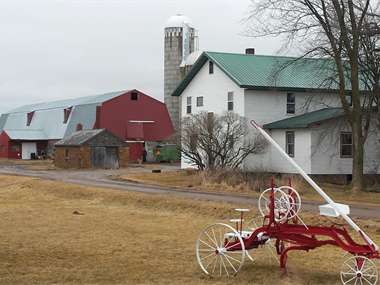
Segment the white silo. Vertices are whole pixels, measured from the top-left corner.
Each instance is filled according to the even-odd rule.
[[[164,67],[164,101],[167,107],[175,129],[178,130],[180,121],[180,106],[178,97],[172,97],[171,95],[185,75],[185,70],[186,60],[191,53],[197,49],[197,38],[196,31],[190,19],[183,15],[179,14],[169,18],[165,26]]]

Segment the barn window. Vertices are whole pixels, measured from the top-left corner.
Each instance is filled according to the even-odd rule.
[[[287,114],[295,114],[295,95],[292,93],[287,93],[287,103],[286,110]]]
[[[228,104],[227,109],[229,111],[233,111],[234,107],[234,103],[233,101],[234,97],[234,93],[232,92],[228,92],[228,99],[227,106]]]
[[[80,131],[83,130],[83,125],[79,123],[78,123],[76,127],[76,131]]]
[[[214,63],[211,61],[209,61],[209,74],[213,74],[214,72]]]
[[[200,96],[196,98],[196,103],[197,107],[202,107],[203,105],[203,96]]]
[[[65,149],[65,161],[68,161],[69,159],[69,150],[67,149]]]
[[[138,99],[138,93],[136,92],[132,92],[131,95],[131,100],[137,101]]]
[[[72,107],[68,107],[70,108],[65,108],[64,111],[64,118],[63,123],[65,124],[67,123],[70,116],[71,110],[72,112]]]
[[[187,114],[191,114],[192,112],[192,97],[187,97],[187,105],[186,112]]]
[[[290,157],[294,157],[295,155],[295,135],[294,131],[287,131],[286,134],[286,151],[287,153]]]
[[[30,126],[31,123],[35,112],[33,111],[28,113],[27,114],[27,126]]]
[[[340,154],[341,158],[351,158],[352,156],[353,151],[352,142],[352,133],[350,132],[341,132],[340,137]]]

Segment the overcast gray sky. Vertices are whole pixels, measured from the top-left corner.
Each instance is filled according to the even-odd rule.
[[[163,101],[163,31],[166,20],[172,15],[182,13],[189,17],[199,31],[201,50],[243,52],[246,47],[255,47],[258,54],[274,54],[280,46],[272,39],[252,39],[241,35],[244,30],[242,21],[248,10],[250,0],[27,0],[0,0],[0,113],[24,104],[103,93],[111,91],[136,88]]]

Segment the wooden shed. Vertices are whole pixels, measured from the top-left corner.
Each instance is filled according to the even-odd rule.
[[[105,129],[96,129],[92,130],[86,130],[78,131],[67,137],[59,141],[55,145],[55,165],[60,168],[79,168],[77,169],[93,168],[114,169],[127,166],[129,158],[129,151],[126,143],[118,137]]]

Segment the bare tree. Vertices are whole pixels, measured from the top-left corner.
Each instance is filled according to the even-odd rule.
[[[210,169],[235,169],[240,167],[246,157],[252,154],[261,153],[264,149],[266,144],[262,137],[252,137],[248,135],[247,123],[245,119],[231,112],[228,112],[222,115],[216,115],[212,113],[203,112],[198,114],[192,115],[184,119],[181,125],[181,152],[184,158],[188,160],[195,165],[201,170]]]
[[[352,130],[353,140],[353,171],[352,190],[357,191],[363,188],[364,148],[364,143],[366,136],[363,130],[363,119],[370,119],[362,113],[368,108],[363,108],[360,81],[361,64],[360,60],[363,47],[363,38],[369,38],[368,27],[372,19],[378,19],[374,22],[378,24],[379,5],[375,6],[374,1],[367,0],[252,0],[253,4],[249,19],[253,23],[249,33],[254,36],[282,36],[286,38],[285,47],[296,46],[302,51],[303,56],[316,56],[331,59],[334,65],[338,86],[339,97],[346,117]],[[351,97],[351,103],[347,98],[348,93]],[[366,103],[371,107],[371,102],[367,100]]]

